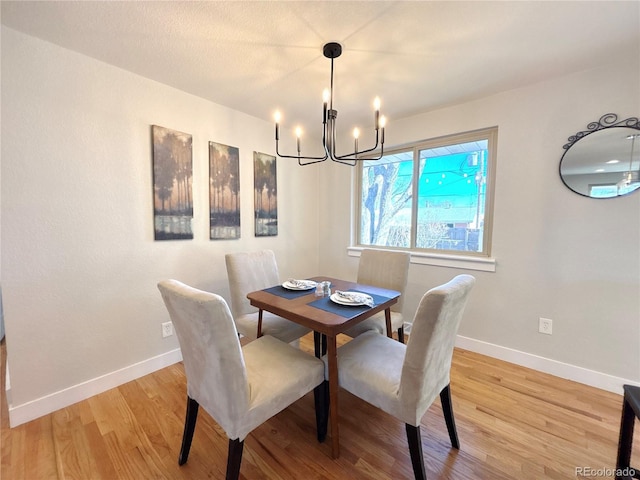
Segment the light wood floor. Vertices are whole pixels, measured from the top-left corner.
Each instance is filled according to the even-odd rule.
[[[451,449],[438,399],[422,420],[424,456],[429,479],[467,480],[613,478],[595,470],[614,469],[621,409],[621,396],[557,378],[463,350],[455,350],[451,387],[461,450]],[[182,363],[177,364],[10,430],[4,394],[5,348],[3,343],[1,373],[1,479],[28,479],[224,479],[227,439],[218,425],[201,409],[188,463],[181,468],[177,463],[185,412],[186,384]],[[341,458],[331,459],[330,441],[319,445],[315,438],[313,395],[308,395],[255,430],[246,438],[241,471],[241,479],[398,479],[413,478],[403,423],[343,391],[340,395],[340,428]],[[640,441],[637,428],[632,459],[640,459]],[[305,337],[300,347],[311,351],[312,339]],[[594,469],[587,476],[576,473],[576,467]]]

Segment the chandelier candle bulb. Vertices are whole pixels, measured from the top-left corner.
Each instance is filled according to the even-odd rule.
[[[327,120],[327,112],[329,97],[329,90],[324,88],[323,93],[323,124],[326,124]]]
[[[295,131],[296,135],[297,149],[298,155],[299,157],[301,149],[300,146],[300,138],[302,134],[302,130],[301,127],[297,127]]]
[[[279,139],[279,125],[281,117],[280,112],[278,111],[276,111],[274,115],[275,125],[275,138],[277,142]]]

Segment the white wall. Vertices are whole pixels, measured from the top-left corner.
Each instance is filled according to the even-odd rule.
[[[303,208],[293,200],[318,198],[318,167],[290,168],[283,160],[278,160],[279,236],[255,238],[253,230],[253,150],[273,154],[273,132],[270,124],[12,30],[2,26],[2,203],[2,283],[11,384],[12,424],[19,423],[141,373],[176,358],[177,337],[161,338],[161,323],[169,319],[156,286],[159,280],[171,277],[229,298],[224,258],[226,252],[267,248],[275,250],[282,276],[309,276],[318,273],[318,211],[314,202],[305,202]],[[152,123],[193,134],[194,240],[153,241],[151,127]],[[240,147],[242,239],[230,241],[208,240],[208,140]]]
[[[568,138],[608,112],[618,113],[619,119],[640,116],[640,51],[624,53],[599,69],[583,72],[410,118],[390,121],[387,133],[389,146],[497,125],[499,131],[492,255],[497,261],[495,273],[468,271],[478,279],[459,335],[472,339],[461,344],[534,365],[543,364],[558,373],[569,370],[569,377],[597,379],[599,375],[613,377],[614,390],[620,391],[622,381],[640,382],[640,194],[605,200],[594,200],[577,195],[564,186],[558,174],[558,165]],[[348,205],[352,202],[350,178],[339,165],[322,171],[325,213],[321,213],[321,258],[332,275],[356,277],[357,258],[347,256],[352,218]],[[405,315],[413,315],[422,294],[428,289],[466,271],[458,269],[411,264]],[[553,319],[553,336],[537,333],[539,316]],[[605,378],[600,386],[608,387],[610,383]]]

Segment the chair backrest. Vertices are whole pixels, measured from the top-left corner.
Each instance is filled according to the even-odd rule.
[[[410,262],[410,255],[408,252],[394,251],[388,251],[369,249],[364,249],[361,253],[357,276],[357,283],[373,285],[379,287],[398,291],[402,293],[397,303],[392,306],[391,310],[397,312],[402,312]]]
[[[279,284],[279,274],[274,252],[270,250],[262,250],[254,252],[241,252],[226,254],[225,259],[230,291],[232,311],[236,317],[258,311],[258,309],[252,306],[246,296],[250,292],[270,287]]]
[[[475,277],[464,274],[457,276],[447,283],[431,289],[422,297],[414,318],[412,330],[406,350],[399,389],[400,400],[412,413],[415,408],[417,422],[422,417],[440,391],[449,384],[449,376],[454,346],[457,333],[471,289],[475,283]]]
[[[221,296],[193,288],[175,280],[166,280],[158,283],[158,287],[173,323],[182,353],[187,380],[187,394],[204,408],[226,432],[232,431],[234,424],[246,414],[249,404],[249,386],[242,352],[235,325],[226,302]]]

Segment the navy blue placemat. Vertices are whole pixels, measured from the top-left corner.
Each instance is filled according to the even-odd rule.
[[[343,305],[331,301],[329,297],[323,297],[308,304],[309,305],[322,310],[342,316],[349,319],[357,316],[366,311],[372,308],[365,305],[353,306]],[[374,304],[376,306],[389,300],[390,298],[361,291],[358,293],[365,293],[373,298]],[[347,291],[358,292],[357,290],[349,290]]]
[[[288,299],[294,299],[312,293],[314,293],[314,289],[304,290],[290,290],[285,288],[280,285],[272,287],[263,290],[263,291]]]

